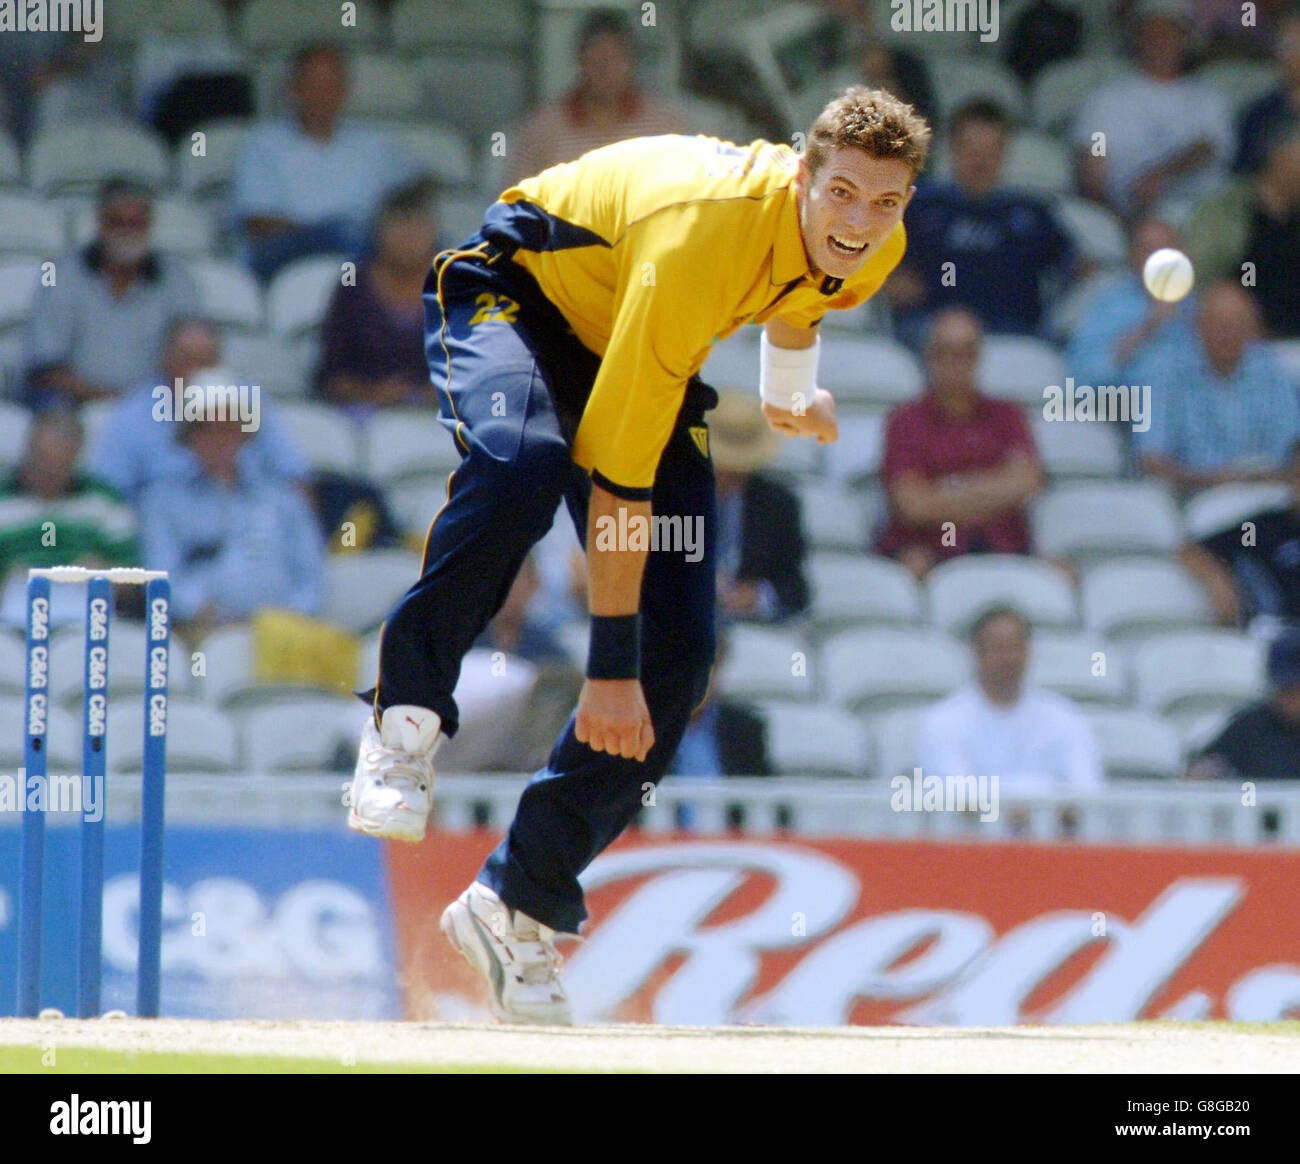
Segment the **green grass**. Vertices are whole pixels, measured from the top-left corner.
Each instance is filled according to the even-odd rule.
[[[333,1059],[156,1052],[131,1052],[58,1045],[54,1046],[55,1062],[52,1066],[43,1065],[41,1047],[20,1045],[0,1045],[0,1074],[324,1074],[453,1073],[457,1074],[552,1073],[508,1064],[439,1064],[359,1062],[353,1067]]]

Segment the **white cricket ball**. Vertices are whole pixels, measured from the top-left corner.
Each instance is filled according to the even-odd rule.
[[[1179,250],[1171,248],[1161,248],[1151,253],[1144,264],[1143,279],[1147,290],[1154,298],[1166,302],[1176,302],[1184,298],[1192,288],[1194,280],[1193,266],[1187,256]]]

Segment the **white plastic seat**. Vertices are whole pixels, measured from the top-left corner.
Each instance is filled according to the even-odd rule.
[[[1142,710],[1117,708],[1100,708],[1084,706],[1080,709],[1093,730],[1105,772],[1111,778],[1158,779],[1178,777],[1182,766],[1182,750],[1176,730],[1160,717]]]
[[[442,237],[450,242],[461,243],[479,230],[486,210],[492,203],[492,196],[479,191],[463,192],[449,190],[438,198],[437,219]]]
[[[0,261],[0,331],[24,323],[30,313],[38,287],[40,268],[38,261],[31,258],[9,258]]]
[[[1142,708],[1161,714],[1228,710],[1261,696],[1265,687],[1265,649],[1262,640],[1218,628],[1164,635],[1146,641],[1134,650],[1133,661],[1137,701]]]
[[[924,705],[897,709],[875,718],[871,730],[874,743],[874,775],[886,782],[900,775],[911,777],[913,770],[919,762],[919,741],[921,725],[928,708]]]
[[[424,537],[431,523],[445,502],[447,494],[447,473],[407,477],[400,482],[387,485],[384,490],[390,512],[401,530],[408,536]]]
[[[1032,685],[1056,692],[1077,702],[1107,705],[1126,703],[1129,686],[1129,672],[1125,653],[1098,634],[1082,631],[1041,630],[1035,632],[1031,640],[1027,680]]]
[[[341,6],[331,3],[317,3],[312,0],[248,0],[238,15],[239,38],[248,48],[259,51],[290,52],[306,43],[320,41],[342,42],[349,47],[358,43],[373,43],[382,36],[383,16],[369,0],[356,0],[355,25],[344,26],[341,17]]]
[[[755,327],[744,327],[726,339],[714,345],[700,372],[701,379],[721,392],[752,392],[757,399],[760,370],[760,330]]]
[[[383,52],[361,52],[353,55],[349,63],[349,96],[347,109],[349,116],[371,118],[418,118],[426,113],[421,92],[420,72],[414,62]]]
[[[1176,560],[1146,558],[1141,559],[1119,559],[1095,564],[1085,571],[1080,585],[1081,603],[1085,625],[1107,637],[1148,635],[1154,631],[1178,629],[1207,625],[1213,617],[1202,587]]]
[[[420,555],[402,550],[373,550],[331,555],[325,563],[324,596],[320,618],[359,634],[375,628],[389,615],[399,599],[419,579]]]
[[[243,691],[256,685],[254,655],[251,628],[246,624],[219,627],[205,636],[199,644],[185,646],[192,665],[185,671],[189,676],[189,691],[192,696],[214,706],[220,706],[232,701]],[[198,666],[202,673],[197,675],[192,673],[195,668],[194,654],[197,650],[202,656]]]
[[[292,338],[320,328],[334,293],[343,285],[343,264],[348,261],[345,255],[321,255],[298,260],[282,268],[276,273],[267,289],[266,308],[268,329],[275,335]]]
[[[262,329],[264,316],[261,290],[250,272],[233,261],[213,258],[197,258],[189,262],[189,269],[197,287],[202,315],[221,326],[257,330]]]
[[[1067,147],[1054,138],[1035,129],[1019,129],[1012,132],[1008,141],[1007,151],[1000,180],[1003,185],[1046,195],[1058,195],[1070,192],[1074,185],[1074,172],[1073,161]]]
[[[99,123],[51,125],[38,131],[28,149],[28,177],[32,187],[46,195],[72,187],[94,187],[111,177],[127,177],[152,187],[164,187],[170,180],[170,160],[161,139],[137,123],[125,121],[107,121]]]
[[[767,750],[773,766],[783,776],[797,777],[816,776],[861,777],[869,770],[869,742],[865,728],[857,719],[835,708],[802,704],[770,703],[762,707],[767,727]]]
[[[967,679],[971,670],[968,653],[962,644],[940,632],[922,629],[873,628],[849,630],[829,640],[822,648],[819,659],[826,696],[832,703],[849,711],[879,711],[926,702],[947,695]]]
[[[217,225],[211,209],[183,195],[165,195],[154,200],[151,236],[151,243],[157,250],[177,255],[201,257],[211,255],[216,245]],[[93,200],[78,199],[72,209],[72,228],[74,244],[82,246],[92,241],[97,233],[97,217]]]
[[[1124,554],[1172,554],[1182,542],[1178,509],[1168,489],[1158,482],[1078,482],[1054,486],[1030,503],[1034,546],[1042,557],[1111,557]]]
[[[502,28],[491,38],[461,47],[444,46],[419,53],[417,60],[422,74],[423,90],[427,108],[439,111],[439,118],[477,142],[489,143],[492,134],[504,131],[509,144],[531,102],[528,71],[522,55],[501,43],[499,36]],[[505,186],[485,178],[483,188],[494,197]]]
[[[857,339],[829,333],[823,338],[818,373],[818,384],[834,394],[837,400],[892,404],[913,399],[920,394],[924,380],[924,372],[912,352],[896,341],[882,336]]]
[[[225,14],[217,0],[114,0],[114,4],[104,6],[110,10],[111,36],[114,43],[133,44],[148,35],[165,35],[169,37],[199,40],[224,36],[227,32]]]
[[[50,772],[80,771],[82,756],[82,727],[80,716],[55,704],[48,707],[46,746]],[[0,733],[0,769],[11,773],[23,767],[25,760],[25,739],[22,726],[26,717],[25,698],[21,695],[0,695],[0,721],[7,729]]]
[[[855,555],[839,554],[814,554],[809,561],[809,578],[812,590],[812,616],[820,633],[830,628],[869,623],[916,624],[921,621],[922,607],[920,588],[911,572],[893,559],[860,553]]]
[[[715,675],[718,693],[735,698],[757,700],[811,700],[815,693],[814,667],[807,644],[800,634],[781,628],[737,624],[729,628],[725,662]]]
[[[444,49],[450,45],[478,45],[490,43],[502,46],[521,46],[527,42],[529,35],[528,10],[522,0],[495,0],[489,5],[464,4],[458,0],[398,0],[392,7],[389,19],[390,34],[395,48],[405,52]]]
[[[341,751],[355,753],[366,711],[360,701],[349,697],[321,694],[303,695],[266,706],[248,708],[237,717],[243,769],[254,774],[292,771],[325,771],[331,769]]]
[[[25,449],[28,429],[30,425],[31,415],[27,409],[12,403],[0,401],[0,466],[7,467],[15,465],[20,461]],[[0,267],[0,281],[3,277],[3,269]]]
[[[1070,236],[1075,248],[1083,258],[1102,267],[1123,267],[1127,257],[1127,241],[1123,225],[1117,216],[1107,208],[1078,197],[1062,197],[1056,205],[1056,213],[1062,225]]]
[[[0,630],[0,696],[11,695],[20,695],[24,693],[26,681],[26,665],[25,642],[19,633]]]
[[[1232,718],[1234,711],[1221,709],[1199,713],[1190,716],[1180,724],[1179,734],[1185,758],[1189,760],[1214,742]]]
[[[832,481],[810,480],[800,484],[796,490],[800,503],[802,522],[807,542],[815,550],[838,550],[862,552],[866,548],[868,535],[865,496]]]
[[[991,396],[1041,407],[1044,401],[1044,389],[1053,385],[1064,387],[1066,371],[1064,360],[1056,348],[1045,341],[1027,336],[991,334],[985,337],[976,374],[983,391]]]
[[[1039,559],[1009,554],[978,554],[954,558],[935,567],[926,578],[925,587],[931,622],[938,629],[963,636],[984,611],[992,607],[1006,605],[1014,606],[1034,625],[1069,626],[1078,620],[1074,591],[1069,578],[1060,568]]]
[[[468,187],[474,180],[474,161],[472,152],[464,136],[452,126],[421,121],[417,124],[370,121],[371,125],[387,134],[397,148],[446,187]]]
[[[368,421],[362,438],[364,471],[371,480],[385,486],[411,476],[437,476],[445,483],[446,475],[460,464],[461,457],[452,434],[441,424],[432,410],[395,408],[379,411]]]
[[[1041,413],[1035,415],[1033,431],[1036,447],[1048,474],[1054,478],[1115,478],[1121,474],[1123,467],[1121,438],[1113,424],[1103,421],[1079,422],[1047,421]]]
[[[115,618],[110,620],[109,661],[110,706],[113,699],[129,698],[138,702],[145,685],[147,648],[146,633],[143,624]],[[79,705],[85,686],[85,656],[84,625],[59,630],[50,639],[49,662],[49,689],[53,703]],[[174,663],[179,653],[174,644],[169,655]]]
[[[953,115],[960,106],[977,99],[996,102],[1012,120],[1019,117],[1026,104],[1025,95],[1015,74],[995,59],[987,56],[958,57],[945,55],[940,66],[931,68],[930,73],[940,120],[949,125]]]
[[[326,405],[306,401],[284,400],[279,402],[279,415],[299,448],[304,452],[313,468],[354,475],[362,471],[355,423],[345,415]]]
[[[16,251],[34,253],[44,252],[52,258],[62,251],[67,243],[64,217],[45,200],[18,190],[0,192],[0,251]]]
[[[1090,54],[1053,62],[1042,69],[1031,84],[1030,101],[1034,123],[1043,131],[1050,134],[1068,133],[1074,122],[1083,103],[1098,86],[1119,75],[1132,72],[1134,66],[1122,57]]]
[[[879,472],[883,458],[886,423],[886,415],[879,413],[866,413],[857,415],[845,415],[839,418],[839,439],[823,448],[826,470],[831,479],[847,483],[857,483],[872,477]]]
[[[229,772],[237,767],[237,742],[235,729],[227,715],[206,704],[189,699],[173,697],[168,702],[166,751],[168,771]],[[139,698],[110,701],[108,725],[108,756],[111,772],[140,771],[143,760],[143,701]]]
[[[1229,483],[1205,489],[1188,500],[1184,508],[1184,525],[1188,538],[1196,540],[1207,538],[1235,526],[1263,511],[1284,508],[1290,504],[1291,496],[1289,487],[1282,483],[1260,483]]]
[[[242,377],[241,381],[256,385],[269,394],[285,397],[303,397],[308,394],[313,373],[311,344],[303,341],[294,342],[267,332],[236,332],[223,339],[223,363]]]
[[[192,197],[210,199],[223,194],[233,178],[244,140],[250,128],[250,122],[240,118],[228,118],[202,123],[181,138],[175,147],[174,158],[180,188]],[[202,153],[196,156],[194,134],[202,132]]]

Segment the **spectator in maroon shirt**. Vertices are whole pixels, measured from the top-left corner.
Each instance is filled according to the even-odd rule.
[[[1029,534],[1025,504],[1044,485],[1044,477],[1028,424],[1017,405],[983,395],[975,380],[983,333],[979,321],[965,309],[947,309],[935,315],[924,350],[929,386],[922,399],[897,407],[887,421],[882,477],[888,496],[889,518],[878,544],[879,552],[897,558],[920,579],[939,561],[970,552],[1030,553]]]
[[[424,352],[423,284],[436,248],[437,230],[431,181],[423,179],[392,191],[383,201],[376,227],[376,255],[358,268],[355,285],[341,285],[335,292],[321,327],[321,354],[315,392],[327,401],[368,412],[377,407],[428,402],[434,399]]]

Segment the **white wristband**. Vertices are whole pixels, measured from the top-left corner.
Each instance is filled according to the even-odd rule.
[[[765,330],[762,335],[760,349],[760,394],[763,401],[785,411],[794,411],[797,404],[805,411],[811,404],[816,392],[816,381],[821,342],[819,334],[810,347],[799,349],[781,348],[771,343]]]

